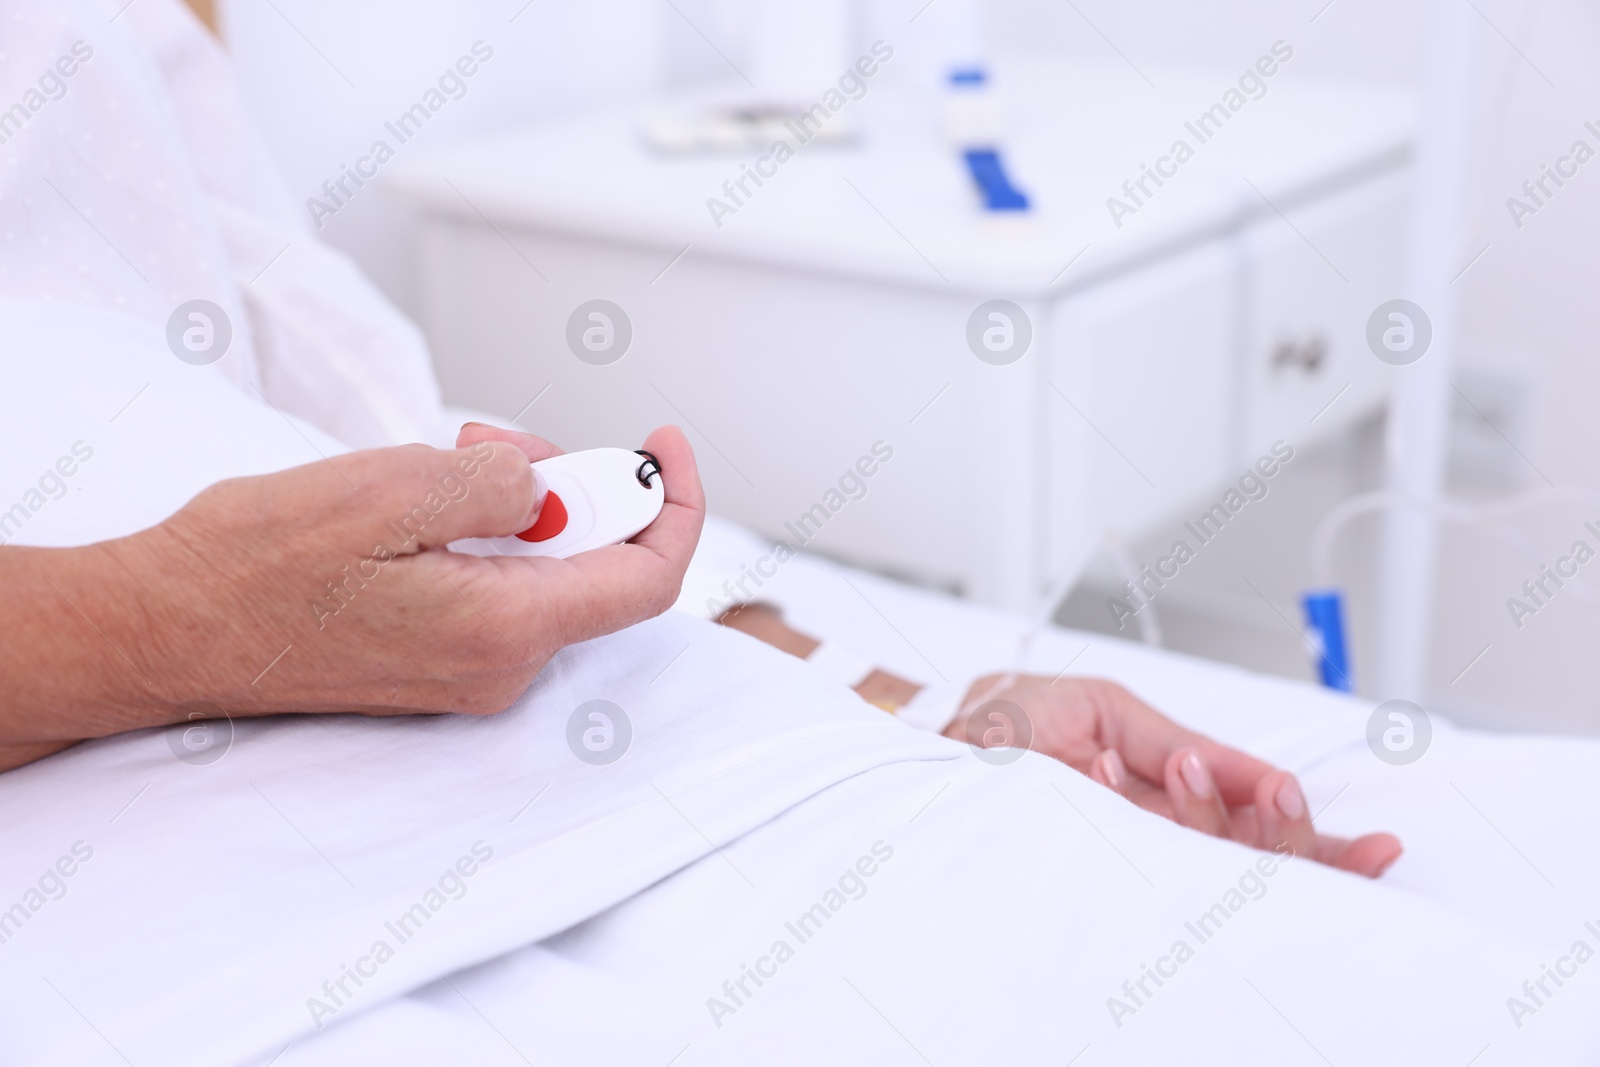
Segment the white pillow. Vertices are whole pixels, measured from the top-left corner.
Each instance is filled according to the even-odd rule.
[[[0,300],[0,543],[52,546],[78,545],[130,534],[164,520],[206,486],[225,478],[276,471],[349,451],[347,447],[302,421],[275,410],[258,394],[252,398],[214,366],[195,366],[179,360],[167,346],[164,334],[144,321],[95,308],[57,302]]]

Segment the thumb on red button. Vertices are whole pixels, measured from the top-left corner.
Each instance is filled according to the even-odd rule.
[[[558,494],[546,491],[544,495],[543,501],[536,520],[532,526],[516,535],[519,539],[533,543],[546,541],[560,534],[566,527],[568,520],[568,513],[565,505]]]

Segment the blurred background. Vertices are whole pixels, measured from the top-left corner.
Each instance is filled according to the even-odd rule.
[[[1600,731],[1600,622],[1590,571],[1525,592],[1581,539],[1600,550],[1600,502],[1579,495],[1600,482],[1600,361],[1595,361],[1591,261],[1600,224],[1600,170],[1575,143],[1600,151],[1599,14],[1574,0],[1467,0],[1451,37],[1424,2],[830,0],[384,0],[219,0],[214,17],[256,113],[309,217],[429,334],[448,401],[486,410],[570,447],[624,443],[659,421],[684,423],[701,458],[714,510],[778,539],[878,440],[896,450],[862,499],[835,510],[806,548],[1007,607],[1028,608],[1065,572],[1082,574],[1056,612],[1060,621],[1282,675],[1315,680],[1317,640],[1300,597],[1326,582],[1343,591],[1354,688],[1377,699],[1406,695],[1464,723],[1521,730]],[[1386,485],[1385,441],[1397,394],[1433,366],[1443,493],[1463,504],[1546,495],[1514,513],[1440,525],[1436,551],[1384,563],[1383,512],[1365,512],[1332,533],[1321,574],[1311,558],[1318,527],[1343,501]],[[1441,348],[1412,366],[1390,366],[1367,343],[1368,318],[1384,300],[1415,297],[1419,206],[1447,207],[1419,230],[1445,268],[1432,308]],[[827,134],[734,193],[777,134],[748,115],[792,117],[821,101],[878,41],[892,51],[830,117]],[[566,342],[569,317],[591,299],[612,300],[630,318],[631,347],[609,366],[585,361]],[[968,323],[990,299],[1012,301],[1031,325],[1030,350],[997,367],[968,342]],[[1211,541],[1185,532],[1280,440],[1295,454]],[[1198,549],[1132,622],[1107,603],[1182,538]],[[1414,669],[1385,663],[1395,596],[1422,596],[1427,639]],[[994,207],[963,153],[994,148],[1005,180],[1028,204]],[[374,181],[336,185],[382,139],[395,151]],[[467,55],[481,59],[431,107],[426,96]],[[1216,129],[1190,126],[1219,101],[1228,110]],[[1431,570],[1433,583],[1400,581],[1405,565]],[[1194,160],[1157,164],[1182,139]],[[393,126],[421,101],[427,121]]]

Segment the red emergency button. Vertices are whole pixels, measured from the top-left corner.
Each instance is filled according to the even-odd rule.
[[[541,511],[533,526],[517,534],[518,538],[527,542],[540,542],[548,540],[560,534],[566,527],[568,520],[568,512],[563,502],[555,492],[551,491],[546,493]]]

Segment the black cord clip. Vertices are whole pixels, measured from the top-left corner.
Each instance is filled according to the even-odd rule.
[[[661,466],[658,459],[650,452],[643,450],[635,450],[637,454],[645,457],[645,462],[641,463],[636,472],[636,478],[644,488],[652,488],[651,477],[661,474]]]

